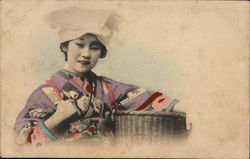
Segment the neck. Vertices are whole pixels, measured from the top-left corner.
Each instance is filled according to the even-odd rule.
[[[71,73],[76,76],[80,76],[83,77],[86,75],[83,73],[79,73],[75,71],[71,68],[67,62],[66,62],[63,68],[65,70]]]

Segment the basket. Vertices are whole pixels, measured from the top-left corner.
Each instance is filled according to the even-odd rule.
[[[186,127],[186,114],[181,112],[163,112],[141,111],[121,110],[117,110],[114,112],[115,126],[115,136],[118,141],[126,141],[131,142],[139,139],[152,142],[162,141],[165,139],[176,138],[180,138],[187,137],[188,133]]]

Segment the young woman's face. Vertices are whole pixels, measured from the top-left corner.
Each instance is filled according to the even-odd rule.
[[[77,73],[84,73],[90,70],[96,65],[101,54],[101,45],[96,36],[90,34],[86,34],[81,37],[77,39],[73,40],[68,43],[67,51],[67,61],[69,66],[70,71]]]

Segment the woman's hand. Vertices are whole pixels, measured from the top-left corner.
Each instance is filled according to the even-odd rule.
[[[75,113],[78,112],[76,113],[80,114],[79,108],[76,105],[74,101],[69,99],[69,100],[62,101],[57,105],[57,109],[55,113],[47,120],[46,119],[45,124],[50,130],[59,124],[60,122],[69,117]]]

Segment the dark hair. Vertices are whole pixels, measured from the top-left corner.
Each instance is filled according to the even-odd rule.
[[[63,53],[65,58],[64,59],[66,62],[67,60],[67,52],[64,51],[63,48],[67,48],[68,47],[68,43],[71,41],[67,41],[60,44],[60,49],[62,53]]]
[[[71,40],[70,41],[66,41],[61,43],[60,45],[60,49],[64,55],[65,56],[64,60],[67,61],[67,52],[63,50],[63,48],[67,48],[69,43]],[[101,53],[100,58],[104,58],[106,55],[107,54],[107,50],[105,46],[100,42],[99,41],[101,48]]]

